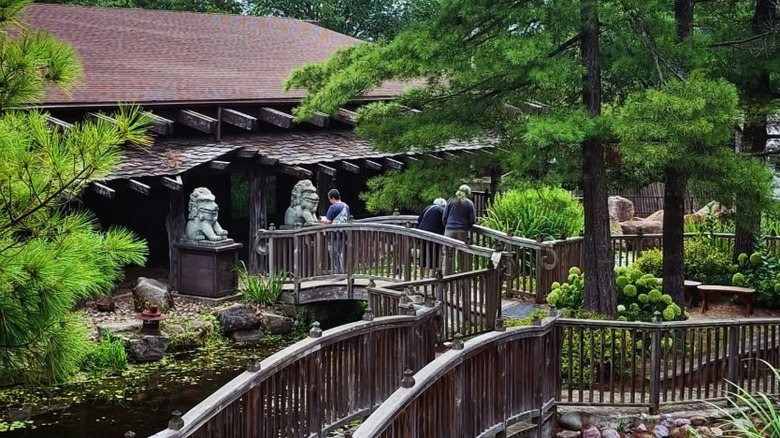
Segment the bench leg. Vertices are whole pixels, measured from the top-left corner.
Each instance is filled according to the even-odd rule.
[[[747,316],[749,316],[753,314],[752,301],[752,294],[751,294],[746,297],[747,305],[746,303],[747,310],[746,308]]]
[[[708,293],[704,292],[705,291],[700,291],[701,309],[701,313],[705,313],[708,309]]]

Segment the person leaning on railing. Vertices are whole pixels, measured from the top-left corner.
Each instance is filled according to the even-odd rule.
[[[470,230],[476,221],[476,217],[474,204],[469,198],[471,195],[471,190],[469,186],[464,184],[460,186],[454,197],[449,200],[443,214],[442,222],[445,227],[444,236],[456,239],[468,244]]]
[[[436,198],[431,205],[427,206],[421,213],[418,218],[418,229],[440,235],[444,235],[445,229],[443,219],[444,210],[447,204],[446,200],[442,198]],[[435,273],[435,269],[439,266],[440,252],[430,244],[423,243],[420,252],[421,263],[424,276],[427,270],[432,277]]]

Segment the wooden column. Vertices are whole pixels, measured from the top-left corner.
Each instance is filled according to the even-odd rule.
[[[186,210],[183,190],[169,190],[169,206],[166,218],[166,227],[168,239],[169,261],[170,266],[169,277],[169,284],[172,289],[178,291],[180,287],[179,281],[180,263],[180,258],[179,251],[173,245],[183,240],[186,221]]]
[[[248,255],[250,272],[257,272],[259,265],[259,258],[254,246],[254,241],[257,230],[268,228],[267,209],[267,178],[264,171],[256,167],[249,172],[249,224]]]
[[[336,179],[333,177],[319,170],[316,173],[316,186],[320,201],[318,205],[318,216],[324,216],[330,206],[330,203],[327,194],[329,190],[336,187]]]

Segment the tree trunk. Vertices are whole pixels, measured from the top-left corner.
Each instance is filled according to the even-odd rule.
[[[608,198],[606,167],[603,144],[598,138],[588,138],[582,144],[583,171],[582,184],[585,219],[585,268],[586,276],[584,296],[586,310],[612,317],[616,317],[616,302],[614,280],[614,259],[611,249],[607,196]],[[582,62],[585,69],[583,80],[583,101],[592,117],[598,117],[601,113],[601,76],[599,60],[599,20],[597,0],[582,0],[580,4],[581,19],[580,44]]]
[[[687,182],[687,175],[685,169],[671,167],[666,169],[666,177],[664,199],[663,238],[663,289],[665,293],[671,295],[675,302],[684,310],[684,216],[685,212],[684,207]]]
[[[756,250],[754,237],[760,228],[760,215],[756,212],[751,212],[749,208],[745,208],[744,200],[738,199],[736,203],[737,210],[735,243],[733,257],[735,263],[741,253],[750,254]],[[752,112],[748,107],[742,142],[742,148],[743,152],[759,153],[765,150],[767,139],[767,119],[766,114]],[[771,31],[775,25],[775,11],[778,4],[778,0],[757,0],[752,25],[752,34],[758,35]],[[771,95],[771,89],[770,76],[768,72],[762,71],[747,93],[747,100],[762,100]]]

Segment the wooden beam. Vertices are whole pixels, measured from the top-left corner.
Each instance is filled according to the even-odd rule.
[[[472,152],[474,151],[463,149],[461,149],[456,152],[466,155],[476,156],[476,153]]]
[[[182,191],[183,187],[183,183],[180,176],[173,177],[163,177],[160,179],[160,183],[167,188],[173,191]]]
[[[328,175],[332,177],[335,177],[337,173],[336,169],[326,165],[319,163],[318,162],[317,168],[318,172]]]
[[[452,160],[457,158],[457,156],[451,152],[446,151],[441,153],[445,160]]]
[[[240,158],[253,158],[257,156],[259,152],[257,149],[251,148],[241,148],[236,152],[236,156]]]
[[[437,155],[433,154],[426,154],[426,156],[434,162],[440,163],[444,161],[445,160],[441,157]]]
[[[279,163],[279,159],[267,157],[268,156],[259,156],[258,161],[259,164],[269,166],[275,165]]]
[[[330,117],[328,114],[321,112],[315,112],[315,114],[307,120],[307,122],[316,126],[325,128],[329,127],[330,121]]]
[[[282,173],[294,176],[301,178],[305,178],[307,179],[312,178],[313,172],[307,169],[297,166],[284,165],[280,165],[275,168],[281,173]]]
[[[339,121],[353,126],[356,125],[356,113],[352,111],[348,110],[344,108],[339,108],[337,112],[334,116],[335,119]]]
[[[263,107],[258,110],[258,118],[262,121],[282,128],[289,129],[293,127],[294,123],[294,119],[292,115],[286,113],[272,108]]]
[[[406,162],[408,164],[419,163],[420,160],[417,158],[413,156],[409,155],[405,155],[403,158]]]
[[[231,109],[223,108],[221,114],[221,118],[223,122],[249,131],[256,131],[258,126],[258,121],[256,117]]]
[[[144,113],[152,119],[152,124],[150,128],[151,131],[159,135],[172,135],[174,130],[174,121],[157,115],[151,112],[146,112]]]
[[[68,130],[74,127],[74,125],[49,115],[47,118],[47,122],[61,132]]]
[[[150,186],[134,179],[129,179],[127,182],[129,188],[137,192],[145,195],[149,195],[151,188]]]
[[[91,182],[90,188],[95,192],[107,198],[111,199],[115,198],[116,192],[115,190],[103,184],[96,182]]]
[[[342,169],[352,173],[356,174],[360,172],[360,166],[354,164],[349,162],[344,161],[340,161],[340,165]]]
[[[387,166],[393,169],[400,170],[404,169],[404,164],[401,162],[391,158],[385,158],[384,161]]]
[[[190,110],[181,109],[178,113],[177,121],[184,125],[202,132],[211,134],[215,132],[218,120],[200,113]]]
[[[419,115],[423,112],[421,110],[412,108],[405,106],[401,105],[403,106],[400,107],[410,112],[415,115]]]
[[[230,162],[226,161],[213,160],[208,163],[208,167],[212,169],[221,170],[223,170],[227,168],[230,164]]]
[[[478,152],[485,155],[489,155],[487,156],[493,155],[493,152],[487,148],[481,148],[476,150],[478,151]]]
[[[116,125],[117,122],[115,118],[108,116],[104,114],[92,112],[88,112],[87,115],[89,118],[97,122],[98,121],[103,121],[111,124]]]
[[[540,114],[549,112],[549,107],[540,103],[536,102],[532,102],[528,101],[530,102],[525,102],[517,106],[506,104],[505,108],[513,112],[520,114]]]
[[[373,170],[381,171],[383,168],[382,164],[379,163],[375,161],[365,159],[362,163],[364,167]]]

